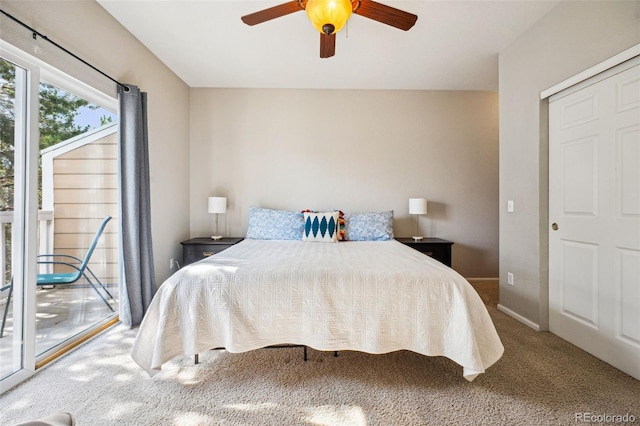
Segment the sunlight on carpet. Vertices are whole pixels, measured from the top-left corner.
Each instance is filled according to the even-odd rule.
[[[310,424],[317,425],[341,425],[339,424],[358,426],[363,426],[367,425],[366,416],[361,407],[354,407],[342,406],[338,407],[332,406],[319,406],[306,409],[310,412],[306,419]]]

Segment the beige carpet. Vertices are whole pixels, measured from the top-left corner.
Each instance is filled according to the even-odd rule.
[[[460,367],[445,358],[431,358],[408,352],[399,352],[383,355],[343,352],[335,359],[332,354],[310,350],[308,362],[302,362],[302,349],[265,349],[242,354],[211,351],[201,356],[201,365],[187,358],[173,360],[157,377],[149,378],[128,356],[135,331],[117,327],[91,341],[40,372],[33,378],[0,397],[1,424],[8,425],[59,411],[74,412],[78,426],[123,425],[440,425],[448,424],[547,425],[576,424],[576,416],[615,416],[632,415],[640,425],[640,382],[549,333],[535,332],[493,308],[489,309],[506,349],[503,358],[471,384],[462,378]]]

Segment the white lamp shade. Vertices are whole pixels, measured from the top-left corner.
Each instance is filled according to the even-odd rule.
[[[409,214],[427,214],[427,200],[424,198],[410,198],[409,201]]]
[[[226,213],[227,201],[226,197],[208,197],[208,213]]]

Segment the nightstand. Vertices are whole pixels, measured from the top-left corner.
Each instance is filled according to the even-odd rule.
[[[438,238],[426,238],[416,241],[411,238],[396,238],[396,240],[425,254],[433,258],[450,267],[452,263],[451,248],[454,243],[451,241],[445,240]]]
[[[181,242],[183,249],[183,263],[186,265],[220,252],[243,240],[243,238],[233,238],[231,237],[214,240],[209,237],[202,237],[200,238],[195,238]]]

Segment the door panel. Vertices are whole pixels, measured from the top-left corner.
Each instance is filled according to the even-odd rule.
[[[633,302],[640,300],[640,266],[640,250],[617,249],[617,285],[620,289],[621,309],[619,319],[618,335],[629,344],[633,345],[640,348],[640,311]]]
[[[597,329],[598,325],[598,245],[563,240],[561,254],[562,279],[563,283],[561,296],[562,300],[562,313],[568,315],[590,327]]]
[[[637,58],[583,84],[552,96],[549,106],[549,219],[553,225],[549,232],[549,322],[551,331],[640,380],[640,66]]]
[[[97,166],[78,175],[57,173],[64,178],[54,179],[54,159],[80,146],[79,134],[100,135],[104,131],[88,132],[89,128],[113,121],[116,116],[93,105],[75,102],[61,87],[50,85],[40,78],[44,75],[56,79],[63,86],[67,83],[83,96],[95,91],[77,82],[69,82],[67,78],[53,69],[43,72],[42,65],[35,65],[29,55],[10,45],[2,44],[0,48],[0,237],[0,270],[0,305],[3,327],[0,337],[0,394],[34,374],[38,363],[44,364],[70,347],[115,316],[84,281],[78,281],[76,286],[36,286],[39,271],[38,254],[55,252],[55,181],[73,186],[73,196],[60,196],[65,206],[81,205],[76,199],[96,204],[96,197],[82,197],[78,188],[113,197],[117,194],[117,170],[113,166],[110,173],[104,172],[105,168]],[[90,268],[94,268],[116,297],[111,303],[117,303],[118,260],[116,243],[106,247],[103,240],[91,259]],[[98,209],[82,209],[82,213],[97,213],[92,216],[82,215],[72,216],[75,226],[67,234],[76,233],[82,242],[87,234],[95,232],[96,226],[82,225],[105,217]],[[113,150],[101,147],[86,150],[84,157],[74,151],[75,158],[90,158],[95,162],[96,153],[105,152],[105,162],[114,166]],[[117,224],[108,239],[117,242]],[[75,251],[88,247],[77,243],[69,246]],[[109,209],[117,204],[117,199],[106,203]],[[39,161],[46,156],[52,161]],[[87,108],[81,113],[82,104]]]
[[[3,229],[0,233],[3,239],[2,244],[3,279],[2,286],[5,290],[0,294],[4,327],[0,345],[0,394],[8,387],[32,375],[34,366],[34,352],[32,343],[35,333],[35,318],[26,314],[35,311],[34,290],[29,284],[35,282],[35,269],[36,213],[35,193],[31,193],[26,189],[37,179],[37,150],[29,144],[30,138],[38,135],[37,123],[31,119],[37,115],[37,96],[28,89],[37,78],[37,73],[31,65],[0,51],[0,84],[2,92],[0,110],[0,138],[2,145],[1,177],[2,182],[1,213]]]
[[[628,128],[620,130],[617,135],[617,148],[618,154],[616,167],[618,171],[617,182],[619,183],[617,188],[618,208],[618,215],[621,217],[627,217],[631,219],[640,217],[640,188],[640,126],[632,126]]]
[[[598,144],[596,136],[566,142],[561,145],[562,167],[562,174],[561,178],[562,192],[561,197],[563,201],[562,209],[563,215],[580,215],[595,216],[597,212],[597,161]]]

